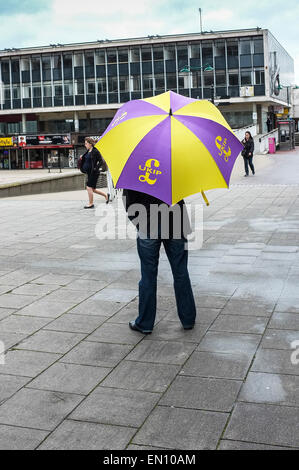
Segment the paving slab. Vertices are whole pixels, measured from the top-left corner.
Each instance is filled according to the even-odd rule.
[[[159,404],[168,406],[186,408],[216,411],[224,411],[229,412],[232,408],[242,384],[242,382],[235,380],[194,377],[183,376],[181,375],[174,380]]]
[[[137,430],[134,428],[91,423],[79,422],[70,420],[66,420],[37,448],[41,450],[124,450]]]
[[[125,344],[137,345],[144,337],[139,332],[133,331],[130,329],[128,324],[124,325],[122,324],[104,323],[85,339],[88,341],[91,341],[108,343]]]
[[[45,391],[23,388],[12,397],[0,405],[0,423],[15,426],[29,427],[34,429],[45,430],[52,430],[80,403],[84,397],[79,395]]]
[[[268,326],[269,329],[274,328],[272,329],[284,330],[282,329],[294,330],[298,331],[299,329],[299,315],[297,314],[283,312],[279,312],[275,311],[272,316]]]
[[[73,302],[49,302],[45,296],[44,298],[36,301],[18,311],[18,314],[23,315],[27,315],[33,317],[33,316],[37,317],[56,318],[69,310],[73,307]]]
[[[299,406],[299,396],[298,392],[299,388],[299,376],[276,374],[250,372],[247,377],[240,394],[238,398],[239,401],[262,403],[269,403],[292,406]]]
[[[299,408],[264,404],[238,403],[233,411],[232,416],[224,434],[225,439],[239,440],[264,444],[277,445],[295,447],[299,447],[299,424],[298,420],[299,412]]]
[[[0,307],[16,309],[24,307],[27,305],[32,304],[39,297],[26,295],[6,294],[2,294],[1,296],[0,294]]]
[[[95,367],[83,365],[59,363],[56,363],[49,367],[46,371],[42,373],[35,379],[28,384],[28,387],[42,390],[46,390],[86,395],[92,391],[110,372],[112,368]]]
[[[1,404],[29,382],[31,380],[27,377],[21,377],[9,375],[2,375],[0,372],[0,404]],[[1,369],[0,367],[0,371],[1,373]]]
[[[157,341],[146,340],[137,345],[131,353],[127,357],[128,361],[129,360],[144,362],[167,364],[182,365],[188,358],[196,347],[196,343],[179,342]]]
[[[232,440],[228,440],[222,439],[224,440],[221,440],[217,450],[245,450],[243,451],[250,450],[296,450],[293,448],[270,445],[258,444],[250,442],[244,442]]]
[[[261,335],[244,334],[238,333],[216,332],[208,331],[200,343],[197,349],[199,351],[205,351],[225,353],[236,353],[243,354],[247,356],[253,355],[255,352],[261,339]]]
[[[95,422],[114,425],[136,427],[140,427],[145,419],[155,406],[160,398],[160,394],[150,392],[103,387],[99,386],[88,396],[80,406],[70,415],[70,419],[91,422]]]
[[[31,334],[39,330],[48,323],[49,323],[49,319],[41,318],[26,317],[26,316],[12,314],[8,317],[0,321],[0,337],[2,332],[11,332],[18,333]]]
[[[0,374],[6,374],[15,375],[27,377],[34,377],[47,368],[62,356],[58,354],[54,354],[21,350],[11,350],[6,353],[5,360],[5,364],[0,364]]]
[[[188,360],[184,365],[179,374],[183,374],[187,376],[196,376],[221,378],[240,379],[245,378],[251,362],[251,357],[243,354],[236,354],[213,352],[204,352],[194,351]]]
[[[263,339],[261,343],[261,348],[270,349],[292,349],[292,343],[298,340],[299,345],[299,330],[285,330],[271,329],[267,329],[264,334]]]
[[[180,370],[180,366],[165,364],[157,364],[123,360],[109,375],[101,384],[102,387],[113,387],[131,390],[136,390],[156,392],[165,392],[168,387]]]
[[[224,315],[220,314],[210,328],[209,331],[226,332],[238,332],[242,333],[263,334],[266,328],[268,320],[264,317],[250,316],[239,316],[226,314]]]
[[[225,424],[229,415],[225,413],[221,413],[157,406],[132,440],[132,444],[157,446],[168,449],[189,450],[198,450],[203,449],[208,450],[214,450],[225,426]]]
[[[67,363],[105,367],[115,367],[131,350],[133,346],[131,345],[121,345],[109,343],[103,343],[83,341],[68,353],[64,356],[62,362]]]
[[[36,449],[39,444],[46,438],[49,432],[21,427],[2,425],[0,423],[0,450],[32,450]]]
[[[45,326],[43,330],[49,330],[65,332],[82,333],[88,334],[92,332],[108,319],[103,316],[79,315],[65,314],[61,315],[60,318],[55,319],[57,320],[52,321]]]
[[[87,335],[65,332],[54,331],[46,330],[42,330],[34,334],[27,339],[23,340],[18,346],[18,349],[44,352],[65,354],[83,339]]]

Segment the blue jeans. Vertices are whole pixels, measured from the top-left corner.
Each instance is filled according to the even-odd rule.
[[[137,237],[137,248],[141,263],[141,279],[139,283],[139,315],[135,321],[136,325],[144,331],[152,331],[154,326],[156,314],[156,303],[157,279],[160,247],[162,242],[170,263],[174,280],[174,287],[178,313],[181,322],[184,327],[188,327],[194,325],[196,314],[196,309],[191,285],[187,267],[188,257],[188,252],[185,248],[185,239],[173,239],[165,240],[148,238],[144,239]]]

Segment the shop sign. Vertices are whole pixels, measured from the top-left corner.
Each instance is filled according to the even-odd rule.
[[[31,146],[40,146],[40,147],[52,145],[59,146],[71,145],[71,141],[70,134],[65,134],[67,135],[35,135],[19,136],[25,139],[25,144],[22,144],[27,147],[27,148]],[[19,145],[21,145],[20,142]]]
[[[18,140],[14,137],[1,137],[0,140],[0,147],[11,147],[16,146],[16,141]]]

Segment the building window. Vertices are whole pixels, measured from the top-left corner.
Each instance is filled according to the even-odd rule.
[[[143,90],[146,91],[152,91],[153,89],[153,77],[150,75],[146,76],[145,74],[143,77]]]
[[[233,39],[227,41],[227,55],[230,56],[238,56],[238,41]]]
[[[216,72],[216,86],[226,86],[226,74],[222,72]]]
[[[92,52],[86,52],[85,55],[85,66],[88,67],[94,67],[94,53]]]
[[[117,77],[109,77],[108,80],[108,87],[109,93],[117,93],[118,91],[118,81]]]
[[[96,65],[105,65],[105,50],[103,49],[98,49],[100,50],[96,50],[95,55]]]
[[[55,96],[59,96],[59,97],[63,95],[63,89],[62,84],[55,84],[54,88],[55,94]]]
[[[214,78],[212,70],[211,72],[204,72],[203,75],[203,81],[204,87],[211,86],[214,82]]]
[[[238,72],[230,72],[229,75],[229,85],[232,86],[238,86],[239,84],[239,77]]]
[[[107,60],[108,64],[117,63],[117,53],[116,49],[108,49],[107,52]]]
[[[51,97],[52,95],[52,88],[51,84],[44,84],[43,91],[44,97]]]
[[[202,58],[203,66],[206,64],[213,65],[213,47],[212,42],[204,42],[202,45]]]
[[[175,60],[175,46],[173,45],[168,45],[164,47],[165,59],[166,60]]]
[[[125,49],[121,48],[119,49],[118,50],[118,59],[119,63],[128,63],[128,49]]]
[[[220,57],[225,57],[225,44],[224,40],[219,40],[221,41],[215,41],[215,56]]]
[[[20,99],[20,86],[13,86],[12,91],[13,100],[14,99]]]
[[[163,46],[154,46],[153,51],[153,56],[154,60],[163,60],[164,58],[163,50]]]
[[[244,39],[246,40],[241,39],[240,42],[240,54],[245,55],[251,54],[251,41],[248,39]]]
[[[254,72],[255,76],[255,85],[260,85],[264,84],[264,71],[262,70],[257,70]]]
[[[151,49],[151,48],[146,46],[142,46],[141,49],[142,62],[146,61],[150,61],[152,60]]]
[[[84,95],[84,81],[82,80],[76,80],[74,86],[75,84],[75,95]]]
[[[160,91],[165,91],[165,84],[164,75],[162,74],[155,76],[155,90]]]
[[[263,38],[257,38],[259,39],[254,39],[253,43],[254,45],[254,54],[259,54],[264,52],[263,49]]]
[[[60,69],[61,67],[61,54],[54,54],[53,59],[53,68]]]
[[[252,75],[251,71],[243,71],[242,69],[241,74],[241,85],[251,85],[252,83]]]
[[[64,92],[65,96],[72,96],[73,94],[73,82],[71,81],[68,82],[64,81]]]
[[[106,79],[104,78],[100,78],[102,79],[97,79],[97,93],[100,94],[106,93],[107,89],[106,83]]]
[[[82,67],[83,65],[83,54],[81,53],[75,53],[74,56],[74,67]]]
[[[134,49],[130,49],[130,62],[140,62],[140,52],[139,48],[132,48]]]
[[[41,96],[41,87],[40,85],[38,86],[33,86],[33,97],[36,98],[40,98]]]
[[[196,43],[198,44],[192,44],[191,47],[191,58],[201,59],[200,58],[200,43]]]
[[[135,77],[131,77],[132,89],[131,91],[140,91],[141,89],[141,80],[140,76],[133,76]]]
[[[88,82],[86,83],[87,87],[87,94],[91,95],[94,94],[95,94],[96,87],[94,81],[92,82]]]
[[[192,72],[192,88],[201,88],[201,74],[200,70],[197,72]]]
[[[31,87],[27,85],[22,85],[22,99],[26,99],[31,98]]]
[[[42,66],[43,70],[47,70],[51,69],[51,60],[50,56],[43,56],[42,59]]]
[[[127,76],[120,76],[119,79],[119,88],[121,92],[129,92],[129,77]]]
[[[70,54],[64,54],[63,57],[63,68],[66,69],[72,69],[72,55]]]

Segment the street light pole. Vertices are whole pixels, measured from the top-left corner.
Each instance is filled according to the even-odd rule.
[[[210,86],[211,92],[211,101],[214,105],[214,84],[211,84],[211,88]]]
[[[202,35],[202,10],[203,9],[199,8],[200,23],[200,32]]]

